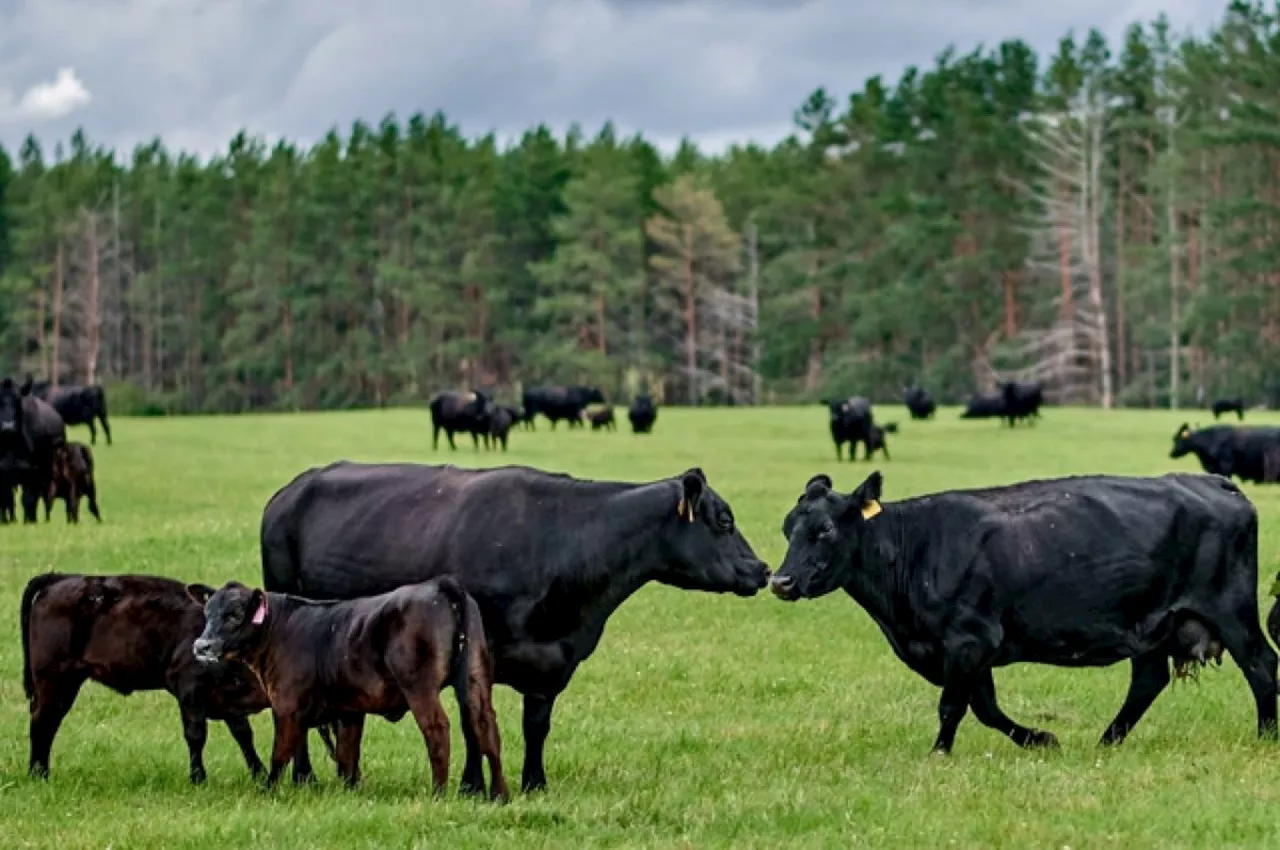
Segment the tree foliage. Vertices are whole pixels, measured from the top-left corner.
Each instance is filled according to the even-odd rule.
[[[237,411],[419,403],[438,388],[485,386],[510,394],[528,382],[595,383],[621,398],[643,386],[672,402],[768,402],[856,392],[886,399],[913,382],[952,402],[1007,377],[1037,377],[1055,400],[1095,404],[1184,405],[1227,394],[1280,404],[1280,45],[1280,18],[1269,6],[1237,0],[1204,38],[1175,38],[1165,20],[1133,25],[1116,46],[1096,32],[1066,37],[1043,62],[1020,40],[960,55],[948,48],[929,68],[910,68],[895,82],[873,77],[843,101],[819,88],[794,110],[796,132],[770,149],[748,144],[711,156],[687,142],[666,158],[641,136],[621,140],[609,124],[592,138],[535,127],[504,148],[491,136],[471,139],[441,114],[355,124],[306,148],[240,133],[221,155],[203,161],[153,141],[124,156],[95,146],[80,132],[48,154],[36,138],[0,158],[0,372],[29,372],[67,382],[106,380],[151,407],[172,411]]]

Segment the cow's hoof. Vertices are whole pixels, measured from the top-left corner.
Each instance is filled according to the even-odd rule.
[[[949,757],[951,754],[950,748],[945,748],[939,745],[935,745],[930,753],[930,757]]]
[[[48,780],[49,776],[49,769],[47,764],[36,763],[29,766],[29,776],[35,779]]]
[[[1042,730],[1031,730],[1024,747],[1028,748],[1059,749],[1060,745],[1058,740],[1054,734],[1050,732]]]
[[[202,767],[191,768],[190,775],[190,780],[193,785],[201,785],[206,781],[207,777],[205,769]]]

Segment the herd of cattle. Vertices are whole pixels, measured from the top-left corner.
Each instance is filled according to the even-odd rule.
[[[17,520],[15,492],[20,491],[24,522],[36,523],[39,501],[44,500],[46,521],[50,518],[54,500],[64,500],[68,522],[78,522],[80,500],[87,497],[90,513],[101,521],[96,495],[93,453],[89,446],[66,440],[66,426],[88,425],[92,443],[96,444],[95,420],[101,423],[107,442],[111,443],[105,392],[100,386],[54,388],[48,382],[27,380],[19,386],[11,377],[0,380],[0,524],[12,523]]]
[[[432,446],[437,450],[440,432],[444,431],[451,449],[456,449],[454,433],[469,433],[477,450],[482,440],[487,450],[499,446],[507,451],[509,432],[517,424],[536,431],[535,419],[540,414],[549,419],[553,431],[559,421],[566,421],[571,429],[590,423],[592,430],[617,430],[613,406],[606,403],[602,392],[597,387],[569,386],[565,387],[532,387],[522,393],[522,407],[496,404],[490,392],[477,389],[466,392],[445,391],[434,396],[428,404],[432,421]],[[657,406],[649,394],[638,394],[628,408],[628,417],[634,434],[650,434],[657,417]]]
[[[1058,746],[1054,734],[1009,719],[997,702],[992,670],[1022,661],[1078,668],[1131,661],[1131,688],[1100,743],[1121,743],[1171,680],[1230,655],[1240,668],[1255,700],[1259,737],[1277,732],[1277,655],[1265,634],[1280,642],[1280,600],[1262,627],[1257,608],[1259,521],[1255,507],[1228,476],[1246,477],[1275,463],[1270,444],[1216,427],[1193,433],[1185,426],[1175,435],[1174,457],[1193,452],[1218,475],[1174,473],[1152,478],[1090,475],[884,501],[878,470],[846,495],[825,474],[811,477],[779,522],[788,550],[776,571],[760,559],[702,469],[640,483],[586,480],[515,465],[474,471],[449,465],[337,463],[306,470],[269,497],[260,520],[261,584],[194,585],[156,576],[45,573],[28,581],[20,609],[24,688],[30,710],[30,773],[47,778],[54,737],[86,680],[120,691],[165,690],[179,703],[192,783],[206,779],[203,756],[209,720],[225,721],[252,774],[275,786],[290,765],[295,783],[314,781],[307,735],[315,729],[342,782],[358,783],[364,718],[413,716],[424,739],[436,793],[445,789],[449,765],[449,720],[439,697],[445,686],[454,689],[465,748],[460,790],[507,799],[493,684],[505,684],[523,695],[523,791],[546,788],[544,752],[557,699],[601,640],[609,616],[651,581],[686,590],[753,597],[766,588],[783,603],[844,591],[874,619],[900,661],[941,690],[935,752],[949,753],[967,711],[1023,748]],[[433,429],[503,441],[511,424],[537,414],[579,425],[600,394],[589,387],[526,391],[521,411],[503,408],[482,392],[441,393],[430,402]],[[37,444],[66,457],[65,423],[30,385],[0,382],[0,435],[9,467],[28,473]],[[891,424],[877,425],[866,399],[827,402],[836,444],[882,451]],[[1005,385],[998,396],[1001,417],[1011,425],[1038,417],[1042,394],[1034,385]],[[258,757],[248,717],[269,709],[275,724],[269,766]],[[905,394],[912,417],[928,419],[937,408],[926,391],[914,387]],[[657,409],[650,402],[630,409],[637,433],[650,429]]]

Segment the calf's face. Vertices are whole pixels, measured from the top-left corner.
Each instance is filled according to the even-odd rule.
[[[684,589],[734,593],[740,596],[753,596],[768,583],[769,571],[767,565],[759,559],[736,526],[731,508],[709,485],[701,469],[692,468],[680,477],[681,494],[675,509],[676,519],[663,533],[664,569],[659,578],[663,583]]]
[[[809,481],[802,496],[784,519],[782,530],[789,543],[783,563],[770,582],[772,592],[785,601],[822,596],[846,585],[860,565],[860,543],[867,523],[873,521],[880,511],[879,501],[883,476],[877,470],[848,497],[832,491],[832,480],[826,475],[817,475]]]
[[[233,581],[214,592],[202,585],[189,585],[188,592],[196,601],[203,602],[206,622],[202,634],[193,642],[193,653],[198,661],[208,664],[214,664],[243,655],[258,644],[266,625],[268,610],[267,596],[264,592]]]
[[[0,381],[0,438],[16,436],[21,429],[22,421],[22,397],[12,379],[6,378]]]

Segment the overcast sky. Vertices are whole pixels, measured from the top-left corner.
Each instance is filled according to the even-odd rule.
[[[963,49],[1021,36],[1043,54],[1069,30],[1097,26],[1116,40],[1131,20],[1149,21],[1163,9],[1177,28],[1202,31],[1221,17],[1224,0],[590,0],[0,0],[0,143],[12,152],[29,131],[50,145],[81,125],[98,142],[125,149],[159,134],[169,145],[206,154],[221,149],[238,129],[308,141],[359,118],[375,122],[388,112],[443,111],[470,136],[493,130],[511,136],[542,120],[561,130],[577,120],[589,134],[611,117],[623,132],[639,130],[669,150],[685,133],[712,149],[752,138],[770,144],[789,132],[792,111],[814,87],[825,86],[841,100],[873,73],[893,78],[908,64],[927,64],[950,42]]]

